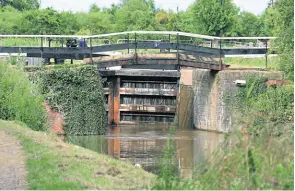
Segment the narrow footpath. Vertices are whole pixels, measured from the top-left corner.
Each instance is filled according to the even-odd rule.
[[[0,128],[0,190],[25,190],[27,187],[27,183],[25,179],[26,174],[27,172],[25,166],[25,156],[21,146],[20,141],[16,138],[12,136],[9,135],[2,130]]]

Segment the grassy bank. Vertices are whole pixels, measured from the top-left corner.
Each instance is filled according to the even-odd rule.
[[[27,180],[28,184],[28,189],[48,190],[52,189],[56,190],[77,189],[148,189],[152,186],[155,176],[140,169],[134,167],[130,164],[120,161],[104,155],[98,154],[92,151],[73,145],[64,143],[60,138],[53,134],[34,131],[16,122],[9,122],[0,120],[0,130],[3,130],[9,134],[15,136],[21,141],[26,157],[26,165],[28,172]]]
[[[234,58],[224,58],[224,63],[231,65],[230,68],[266,68],[266,61],[265,57],[259,58],[249,58],[238,57]],[[278,67],[278,58],[276,57],[268,57],[268,68],[274,69]]]

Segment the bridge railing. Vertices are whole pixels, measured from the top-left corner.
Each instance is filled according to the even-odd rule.
[[[219,49],[221,52],[221,49],[269,49],[271,46],[270,41],[276,38],[274,37],[217,37],[190,33],[165,31],[129,31],[127,32],[113,33],[87,36],[75,35],[0,35],[0,48],[3,47],[67,47],[67,40],[76,39],[78,47],[79,39],[84,39],[88,47],[96,47],[108,45],[113,45],[128,44],[127,48],[133,49],[141,48],[146,49],[160,49],[158,45],[164,44],[167,49],[174,49],[178,51],[179,47],[187,45],[192,45],[193,47],[185,47],[191,49],[195,46],[208,48]],[[140,43],[146,43],[146,46],[136,46]],[[115,46],[114,50],[117,48],[126,48],[125,46]],[[150,45],[156,42],[155,46]],[[168,47],[167,43],[171,43]],[[103,49],[96,49],[98,50],[104,50]]]
[[[65,47],[67,39],[77,38],[82,38],[82,36],[66,35],[0,35],[0,47]]]
[[[40,47],[41,43],[41,39],[39,38],[25,38],[11,37],[8,37],[4,38],[0,38],[0,46],[3,47]]]
[[[98,38],[92,38],[90,39],[85,39],[86,43],[88,47],[91,46],[100,46],[107,45],[111,45],[112,43],[111,39],[103,38],[104,39]]]
[[[245,41],[231,40],[223,40],[221,41],[222,45],[222,48],[266,48],[268,42],[268,48],[270,48],[270,42],[266,41],[258,40],[249,40]]]

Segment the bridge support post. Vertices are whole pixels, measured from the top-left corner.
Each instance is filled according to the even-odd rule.
[[[43,37],[41,37],[41,60],[43,57]],[[50,63],[50,58],[49,61]]]
[[[268,45],[269,41],[267,39],[266,44],[266,48],[265,61],[265,66],[267,70],[268,67]]]
[[[93,58],[92,51],[93,53],[92,42],[92,38],[90,38],[90,52],[91,64],[93,64]]]
[[[168,38],[169,43],[171,43],[171,35],[169,33]],[[169,54],[170,53],[170,49],[168,49]]]
[[[220,58],[219,62],[220,66],[220,70],[222,70],[222,42],[220,39],[219,45],[219,49],[220,53],[219,58],[220,56],[219,60]]]
[[[109,101],[108,99],[109,105],[109,124],[111,125],[115,125],[116,127],[120,121],[120,110],[119,112],[120,104],[120,77],[116,76],[112,77],[111,77],[110,81],[109,90]]]
[[[128,32],[128,55],[130,51],[129,49],[130,41],[130,37]]]
[[[135,63],[136,65],[138,60],[137,53],[137,35],[135,32]]]
[[[177,32],[177,56],[176,54],[177,58],[178,71],[180,71],[180,67],[179,58],[179,35]]]

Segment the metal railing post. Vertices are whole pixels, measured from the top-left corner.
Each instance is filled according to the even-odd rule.
[[[90,38],[90,52],[91,64],[93,64],[93,59],[92,50],[93,52],[92,45],[92,38]]]
[[[43,57],[43,37],[41,37],[41,61]],[[49,58],[49,60],[50,60],[50,59]]]
[[[41,37],[41,48],[43,51],[43,37]]]
[[[220,69],[222,69],[222,41],[220,38],[219,42],[220,46]]]
[[[267,57],[267,52],[268,54],[267,46],[268,40],[266,40],[265,49],[266,50],[265,55],[265,67],[267,70],[267,60],[268,62]]]
[[[49,49],[51,46],[51,39],[49,37],[48,41]]]
[[[171,35],[169,33],[168,38],[170,44],[171,42]],[[168,50],[169,54],[170,52],[170,47]]]
[[[135,63],[136,65],[138,61],[137,52],[137,35],[135,32]]]
[[[177,60],[178,70],[180,70],[179,56],[179,33],[177,33]]]
[[[128,55],[130,52],[129,48],[130,44],[130,36],[128,32]]]
[[[135,32],[135,53],[137,53],[137,34]]]

